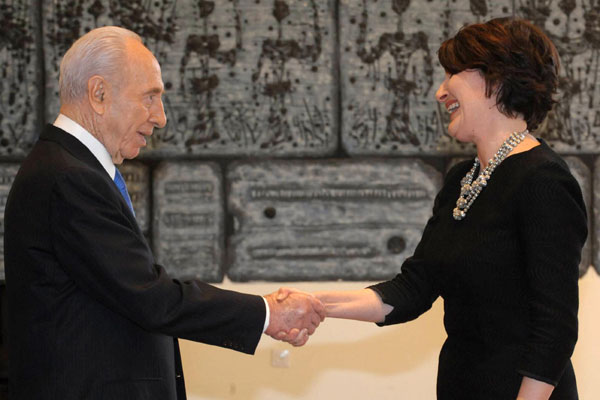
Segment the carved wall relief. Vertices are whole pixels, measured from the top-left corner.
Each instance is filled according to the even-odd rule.
[[[399,272],[402,261],[412,254],[431,211],[433,199],[441,184],[440,173],[416,159],[382,161],[378,160],[295,162],[240,163],[233,166],[227,175],[228,187],[228,210],[234,219],[234,231],[228,243],[228,275],[234,280],[267,279],[274,280],[345,279],[352,280],[389,278]]]
[[[153,235],[154,253],[158,263],[163,265],[172,276],[179,278],[187,278],[194,277],[211,282],[221,281],[223,276],[222,267],[224,232],[224,221],[222,189],[222,179],[219,167],[215,164],[194,162],[164,162],[158,166],[153,175],[154,186],[153,195],[154,210],[153,227]]]

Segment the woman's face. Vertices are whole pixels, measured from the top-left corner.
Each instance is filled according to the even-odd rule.
[[[498,111],[495,100],[495,96],[488,98],[485,93],[485,81],[479,70],[465,70],[453,75],[446,73],[445,79],[441,84],[436,93],[436,99],[445,106],[446,110],[450,113],[450,122],[448,126],[448,131],[449,135],[463,142],[474,142],[479,135],[485,135],[485,126],[489,123],[493,113]]]

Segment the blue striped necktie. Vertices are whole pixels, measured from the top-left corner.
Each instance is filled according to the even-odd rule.
[[[129,196],[125,182],[121,174],[117,168],[115,168],[115,174],[114,181],[120,192],[123,197],[128,205],[134,216],[135,216],[135,212],[133,208],[130,196]]]

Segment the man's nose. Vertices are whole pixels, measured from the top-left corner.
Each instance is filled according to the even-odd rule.
[[[161,98],[156,105],[152,107],[151,113],[149,121],[157,128],[162,128],[166,125],[167,119],[164,109],[163,103]]]

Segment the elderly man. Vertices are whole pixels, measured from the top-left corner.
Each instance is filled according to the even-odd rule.
[[[60,69],[60,114],[53,125],[47,125],[33,149],[22,165],[11,190],[5,211],[5,257],[9,321],[10,392],[13,399],[112,399],[155,399],[160,400],[185,399],[185,392],[177,337],[229,348],[253,354],[263,332],[302,345],[322,320],[325,312],[316,298],[301,293],[257,296],[222,290],[197,280],[182,282],[170,278],[162,267],[154,263],[152,253],[135,220],[125,185],[115,165],[136,157],[155,127],[167,124],[162,102],[163,85],[159,64],[135,33],[116,27],[94,29],[79,39],[65,54]]]

